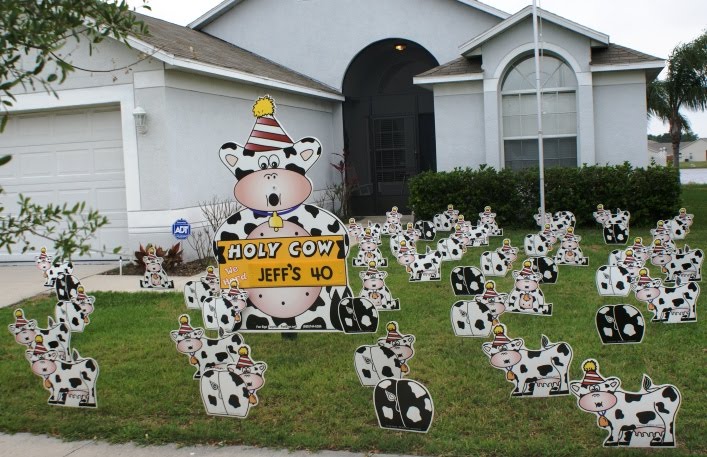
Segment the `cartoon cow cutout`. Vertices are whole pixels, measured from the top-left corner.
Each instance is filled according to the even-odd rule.
[[[249,239],[266,243],[282,242],[282,238],[332,236],[341,238],[337,245],[345,263],[349,250],[349,236],[345,225],[332,213],[305,202],[312,192],[313,184],[306,174],[320,157],[322,146],[316,138],[306,137],[294,143],[274,116],[276,107],[272,98],[265,96],[256,101],[252,110],[257,120],[245,147],[230,141],[222,145],[219,154],[224,165],[236,178],[234,197],[244,208],[228,218],[215,234],[214,242],[217,259],[220,265],[226,264],[229,253],[225,251],[229,241]],[[338,285],[283,285],[275,287],[243,287],[248,293],[248,306],[243,312],[242,331],[325,331],[342,330],[341,317],[332,311],[343,299],[353,296],[349,284]]]
[[[642,267],[649,258],[652,251],[649,247],[643,245],[642,237],[634,237],[634,243],[629,249],[618,249],[610,251],[608,265],[617,265],[625,259],[627,250],[630,250],[634,259],[634,261]]]
[[[81,284],[79,278],[73,275],[73,265],[70,261],[64,262],[55,261],[53,266],[45,272],[45,281],[44,286],[54,288],[56,295],[58,301],[67,301],[76,296],[78,292],[78,288]]]
[[[244,345],[238,349],[238,362],[230,363],[223,369],[217,369],[213,368],[206,370],[200,380],[200,389],[203,403],[207,414],[211,415],[241,418],[246,418],[251,407],[258,405],[259,401],[257,393],[264,385],[265,381],[264,374],[268,367],[266,363],[261,361],[255,362],[250,358],[250,346]]]
[[[597,269],[595,276],[595,280],[597,291],[600,296],[617,296],[624,297],[628,296],[631,290],[631,284],[634,279],[633,275],[629,269],[623,266],[617,265],[603,265]]]
[[[499,228],[497,223],[495,219],[497,214],[492,211],[490,206],[486,206],[483,212],[478,213],[479,215],[479,219],[477,225],[482,226],[487,229],[489,236],[503,236],[503,229]]]
[[[640,311],[633,306],[627,304],[605,305],[597,311],[596,318],[596,327],[600,338],[603,344],[636,344],[641,343],[644,335],[645,325],[645,321]]]
[[[390,235],[390,249],[393,256],[397,256],[400,249],[400,245],[401,241],[405,240],[408,248],[414,249],[417,241],[421,239],[421,233],[413,227],[413,223],[408,223],[405,230],[401,231],[396,235]]]
[[[506,372],[506,380],[514,384],[514,390],[510,393],[512,397],[543,397],[569,395],[569,379],[568,374],[573,354],[572,348],[565,342],[551,343],[545,335],[541,335],[541,347],[538,351],[526,349],[523,338],[509,339],[506,335],[506,328],[502,323],[493,328],[494,338],[493,342],[482,343],[482,349],[488,357],[492,366]]]
[[[468,247],[472,247],[489,246],[489,240],[488,240],[490,231],[487,227],[482,225],[472,226],[470,222],[465,220],[463,215],[459,215],[455,229],[458,224],[461,230],[467,238],[466,245]]]
[[[570,382],[570,389],[577,398],[577,405],[582,410],[597,415],[597,425],[610,433],[603,443],[604,447],[676,447],[675,431],[675,421],[681,402],[681,393],[673,384],[653,385],[651,378],[644,373],[640,392],[628,392],[621,389],[621,380],[616,377],[605,378],[600,374],[598,362],[588,359],[581,365],[585,375],[582,380]]]
[[[532,265],[532,271],[540,275],[541,278],[540,283],[545,284],[555,284],[559,276],[559,266],[556,264],[554,259],[550,257],[531,257],[523,261],[530,261]]]
[[[207,369],[225,369],[228,364],[237,362],[237,355],[239,347],[243,345],[243,339],[239,333],[225,334],[220,334],[219,338],[213,339],[205,337],[203,328],[192,328],[190,324],[190,317],[182,314],[179,318],[180,328],[169,333],[176,346],[177,351],[189,357],[189,363],[196,368],[193,378],[198,380]]]
[[[70,350],[71,332],[68,325],[64,322],[57,323],[49,316],[47,328],[39,328],[36,319],[26,320],[23,309],[16,309],[14,313],[16,319],[14,324],[9,324],[8,329],[13,336],[18,344],[25,345],[28,349],[32,349],[35,342],[36,336],[40,335],[46,348],[56,351],[58,360],[65,361],[70,361]]]
[[[363,228],[362,224],[358,223],[355,218],[349,218],[349,224],[347,228],[347,232],[349,236],[350,243],[358,243],[363,234]]]
[[[454,261],[461,260],[467,249],[464,242],[456,237],[451,236],[449,237],[438,240],[437,245],[437,250],[442,254],[441,261]]]
[[[480,259],[480,266],[482,271],[485,276],[496,276],[505,277],[508,272],[512,269],[512,264],[517,258],[518,248],[512,247],[509,239],[504,239],[502,246],[494,251],[486,251],[481,254]]]
[[[679,276],[694,281],[701,281],[701,269],[704,258],[704,252],[700,249],[692,249],[687,245],[682,249],[676,251],[662,248],[661,240],[656,240],[650,258],[652,264],[660,267],[662,272],[666,275],[665,282],[674,282]]]
[[[451,286],[455,296],[464,296],[469,295],[474,296],[482,294],[485,290],[484,285],[486,281],[483,273],[477,268],[473,266],[458,266],[453,269],[450,275]]]
[[[379,318],[377,311],[373,303],[368,299],[361,297],[347,297],[340,301],[338,307],[338,315],[343,331],[347,333],[371,333],[376,332]]]
[[[367,267],[371,261],[377,262],[375,263],[382,267],[388,267],[388,261],[386,257],[384,257],[374,239],[370,228],[366,228],[362,237],[359,243],[359,253],[353,258],[352,263],[354,267]],[[396,237],[394,235],[391,240]]]
[[[428,245],[424,254],[419,254],[407,247],[406,239],[400,242],[400,249],[398,253],[397,260],[400,265],[404,266],[409,274],[409,282],[428,281],[436,281],[441,279],[441,263],[442,253],[436,250],[431,250]]]
[[[366,345],[358,347],[354,354],[354,366],[362,386],[367,387],[375,387],[380,380],[388,378],[401,379],[410,372],[408,363],[414,355],[414,347],[415,337],[411,334],[402,334],[398,332],[399,327],[397,322],[391,321],[386,326],[387,333],[386,337],[379,338],[376,345]]]
[[[202,277],[197,281],[187,281],[184,288],[184,299],[187,309],[201,309],[206,298],[215,298],[221,296],[220,280],[213,266],[208,266],[206,272],[206,276]]]
[[[537,234],[529,234],[524,237],[524,250],[526,255],[530,257],[546,257],[553,248],[553,244],[555,243],[557,238],[547,230]]]
[[[47,254],[46,247],[42,247],[39,254],[35,257],[35,265],[44,275],[46,278],[46,273],[52,266],[52,261],[53,257]]]
[[[68,325],[71,332],[83,332],[85,328],[90,322],[89,316],[94,310],[95,297],[86,295],[83,285],[77,286],[77,295],[69,300],[60,301],[55,304],[55,318],[57,322],[64,322]]]
[[[574,227],[576,224],[576,217],[571,211],[558,211],[551,215],[550,213],[546,212],[544,221],[541,217],[541,208],[538,208],[538,212],[533,217],[539,227],[543,228],[549,224],[550,231],[556,236],[561,236],[565,234],[568,227]]]
[[[574,234],[574,227],[568,227],[565,234],[562,238],[560,246],[555,256],[555,262],[560,265],[581,266],[586,266],[589,264],[589,260],[583,253],[579,243],[583,237]]]
[[[666,227],[670,233],[671,239],[676,240],[685,239],[685,238],[689,232],[694,219],[694,214],[688,214],[685,208],[681,208],[678,215],[671,220],[665,221]]]
[[[98,362],[91,358],[82,358],[74,348],[71,361],[61,361],[58,352],[54,350],[47,350],[43,343],[42,335],[36,335],[34,348],[25,352],[26,358],[30,364],[32,372],[43,379],[43,387],[51,393],[47,404],[71,407],[97,408],[96,389],[96,383],[99,372]]]
[[[604,209],[603,205],[599,204],[596,211],[592,213],[595,221],[601,225],[603,230],[603,237],[606,244],[625,244],[629,239],[630,228],[629,230],[630,212],[618,208],[614,214],[609,210]]]
[[[496,292],[494,281],[486,281],[484,293],[476,296],[471,300],[465,300],[459,301],[453,304],[451,310],[451,321],[453,330],[456,336],[463,337],[488,337],[491,333],[494,326],[498,325],[500,315],[505,312],[505,301],[508,294]]]
[[[651,250],[656,246],[656,241],[659,241],[658,245],[662,246],[662,248],[671,250],[676,251],[677,247],[672,237],[670,232],[665,225],[663,220],[659,220],[656,224],[656,228],[650,230],[650,233],[653,237],[651,244]]]
[[[401,232],[403,228],[401,224],[402,214],[398,212],[398,207],[394,205],[390,211],[386,212],[386,220],[381,230],[381,234],[391,236],[396,235]]]
[[[444,232],[448,232],[452,230],[454,226],[457,222],[459,214],[459,210],[456,210],[452,204],[449,204],[446,211],[441,213],[433,215],[433,223],[437,232],[443,231]]]
[[[652,322],[677,323],[696,322],[697,318],[696,307],[700,292],[698,283],[690,282],[674,287],[664,287],[660,279],[654,279],[649,276],[646,268],[640,270],[639,276],[632,285],[637,300],[647,303],[649,311],[653,313]]]
[[[414,222],[414,228],[420,232],[420,239],[427,241],[433,241],[436,236],[436,229],[435,225],[432,221],[418,220]]]
[[[242,312],[247,306],[248,292],[239,288],[239,284],[236,279],[232,279],[228,289],[221,292],[220,296],[206,298],[203,303],[202,314],[202,319],[207,330],[217,330],[221,332],[228,333],[234,332],[241,329],[242,321]]]
[[[541,275],[532,271],[532,263],[529,261],[524,261],[522,270],[513,270],[513,276],[515,280],[514,288],[507,298],[506,305],[507,312],[548,316],[552,315],[552,304],[545,302],[544,294],[539,285],[541,279]]]
[[[359,275],[362,281],[362,289],[359,296],[369,300],[375,306],[378,311],[391,311],[400,309],[400,302],[398,298],[393,298],[391,292],[385,283],[385,279],[389,274],[385,271],[381,271],[376,268],[377,266],[375,261],[370,261],[368,270],[359,272]]]
[[[370,229],[371,236],[376,244],[380,246],[382,243],[381,237],[382,233],[382,226],[380,223],[376,223],[369,220],[367,223],[366,229]]]
[[[422,384],[414,380],[406,379],[383,379],[376,386],[373,393],[374,405],[380,428],[425,433],[429,430],[434,416],[434,406],[432,398],[427,388]]]
[[[157,256],[154,247],[150,246],[148,249],[148,255],[143,256],[142,260],[145,265],[145,272],[143,277],[140,281],[140,287],[147,289],[174,289],[174,282],[168,278],[168,277],[162,266],[163,258]]]

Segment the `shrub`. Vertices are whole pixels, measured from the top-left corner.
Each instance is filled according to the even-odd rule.
[[[631,224],[635,226],[653,226],[656,220],[676,215],[680,205],[680,186],[676,170],[670,167],[652,166],[645,168],[634,168],[628,163],[612,166],[584,166],[576,168],[549,168],[545,170],[545,198],[547,211],[569,210],[575,214],[578,226],[590,226],[595,224],[592,213],[601,202],[607,210],[624,209],[631,211]],[[537,168],[514,171],[507,169],[498,171],[493,168],[482,166],[477,169],[458,168],[448,172],[424,172],[412,178],[409,183],[410,191],[409,203],[418,219],[431,220],[434,214],[440,213],[451,203],[472,223],[487,204],[496,212],[499,226],[520,227],[534,227],[533,217],[539,206],[539,177]]]
[[[144,268],[143,257],[147,255],[150,248],[155,247],[155,256],[163,258],[162,266],[166,271],[170,271],[174,267],[183,263],[182,255],[183,253],[180,242],[178,242],[170,248],[166,250],[161,247],[148,244],[144,247],[140,244],[139,250],[134,252],[135,258],[133,262],[139,266]]]

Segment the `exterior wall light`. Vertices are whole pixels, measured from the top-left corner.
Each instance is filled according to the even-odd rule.
[[[406,45],[401,43],[402,44],[396,44],[394,47],[395,50],[401,52],[405,50],[406,49]]]
[[[147,115],[145,110],[142,107],[138,106],[132,112],[134,118],[135,124],[137,131],[141,134],[145,134],[147,131]]]

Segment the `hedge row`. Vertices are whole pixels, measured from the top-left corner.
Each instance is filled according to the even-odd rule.
[[[619,208],[631,211],[631,226],[654,226],[656,220],[676,216],[680,206],[680,187],[677,171],[671,167],[653,166],[646,168],[634,168],[628,163],[614,166],[585,166],[577,168],[549,168],[545,170],[546,211],[570,210],[575,214],[578,226],[591,226],[595,224],[592,214],[599,202],[612,211]],[[486,205],[491,205],[501,227],[535,227],[533,216],[539,208],[539,177],[537,168],[518,171],[506,169],[500,171],[483,166],[478,169],[458,168],[450,172],[424,172],[409,180],[409,203],[415,213],[416,219],[432,220],[433,215],[445,210],[450,202],[473,223]]]

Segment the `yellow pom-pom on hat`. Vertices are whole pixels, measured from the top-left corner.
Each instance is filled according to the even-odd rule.
[[[24,314],[22,309],[16,309],[14,313],[16,320],[15,325],[15,329],[17,329],[23,327],[28,324],[28,321],[25,319]]]
[[[592,360],[587,360],[583,365],[583,369],[585,373],[584,377],[581,383],[582,386],[586,386],[593,385],[601,383],[605,381],[597,372],[597,363]]]
[[[495,335],[504,334],[505,332],[505,330],[503,326],[501,325],[496,325],[493,329],[494,336]]]
[[[36,335],[35,338],[35,345],[33,354],[35,355],[39,355],[44,354],[48,352],[46,348],[43,344],[43,339],[42,335]]]
[[[386,327],[386,330],[389,331],[395,331],[397,328],[394,322],[389,322]]]
[[[505,334],[505,327],[500,324],[493,328],[494,337],[494,341],[492,343],[492,347],[496,347],[504,345],[511,342]]]
[[[386,341],[388,343],[401,339],[402,339],[402,335],[397,332],[397,327],[395,323],[393,322],[389,322],[386,327],[387,332]]]
[[[184,314],[179,317],[180,328],[178,332],[179,335],[183,335],[189,333],[193,331],[193,329],[190,325],[190,319],[188,315]]]
[[[587,371],[596,371],[597,367],[596,362],[592,360],[587,360],[583,365],[582,369],[586,372]]]
[[[495,290],[495,282],[491,280],[490,280],[485,283],[485,291],[483,295],[482,296],[483,299],[489,299],[494,298],[498,296],[497,292]]]
[[[252,110],[255,117],[273,116],[275,112],[275,104],[273,98],[268,95],[266,95],[257,99],[253,106]]]
[[[244,346],[238,349],[239,358],[236,367],[239,368],[251,367],[255,364],[253,362],[249,356],[249,352],[247,347]]]
[[[246,356],[249,354],[248,349],[248,348],[244,346],[239,349],[238,354],[241,356]]]

